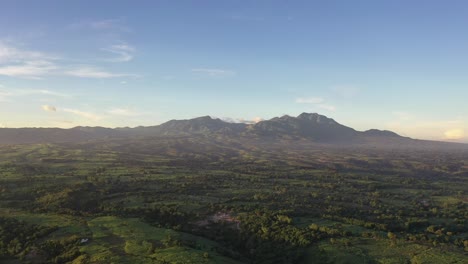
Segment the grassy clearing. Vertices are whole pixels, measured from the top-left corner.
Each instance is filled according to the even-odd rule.
[[[175,264],[190,263],[237,263],[237,262],[221,256],[214,251],[218,244],[207,239],[176,231],[169,229],[153,227],[135,218],[129,218],[125,219],[112,216],[93,218],[88,223],[92,235],[88,244],[82,246],[80,250],[90,256],[90,261],[100,263],[154,263],[157,261],[164,261]],[[192,247],[184,246],[185,241],[195,242]]]
[[[438,264],[445,263],[462,264],[466,263],[466,256],[461,252],[449,252],[439,248],[434,248],[409,242],[398,240],[395,244],[391,244],[389,240],[385,239],[374,240],[376,239],[355,238],[345,239],[338,239],[332,242],[327,241],[321,243],[317,246],[309,249],[302,264],[316,263],[320,264],[331,263],[354,264],[368,263],[371,264],[389,264],[412,263]]]

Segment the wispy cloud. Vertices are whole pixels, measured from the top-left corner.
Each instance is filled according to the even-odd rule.
[[[43,110],[47,112],[55,112],[57,111],[56,107],[49,105],[43,105],[41,106],[42,110]]]
[[[119,24],[120,20],[116,19],[105,19],[107,20],[102,20],[90,21],[88,24],[91,28],[100,30],[105,29],[114,28]]]
[[[53,60],[59,57],[55,56],[41,52],[21,49],[15,47],[0,40],[0,64],[9,63],[21,63],[29,61],[34,61]]]
[[[411,119],[412,118],[411,114],[408,113],[403,111],[394,111],[392,114],[397,117],[398,120],[402,121],[406,121]]]
[[[51,120],[48,122],[48,126],[51,127],[69,128],[76,126],[76,125],[73,121],[67,120]]]
[[[335,111],[336,109],[336,107],[332,105],[326,104],[318,104],[317,107],[318,107],[325,110],[330,111]]]
[[[350,98],[355,96],[359,93],[361,89],[359,87],[352,85],[336,85],[332,87],[331,86],[331,90],[340,96],[347,98]]]
[[[107,48],[103,48],[103,50],[117,55],[117,57],[110,59],[108,59],[108,61],[115,62],[126,62],[130,61],[134,58],[134,54],[136,50],[135,48],[129,45],[125,44],[121,44],[119,45],[113,45]]]
[[[403,135],[420,138],[435,140],[443,140],[460,141],[466,140],[466,135],[465,133],[468,129],[468,125],[464,119],[460,117],[458,118],[448,118],[445,120],[429,120],[424,117],[414,115],[410,113],[402,112],[393,112],[394,118],[387,123],[386,122],[386,127]]]
[[[40,79],[44,76],[54,74],[58,68],[56,64],[48,61],[28,61],[18,65],[12,65],[0,67],[0,75],[3,75],[13,77],[18,77],[32,79]]]
[[[12,95],[11,93],[6,91],[0,90],[0,102],[8,102],[9,100],[8,98]]]
[[[227,18],[232,20],[239,21],[246,21],[246,22],[250,21],[255,22],[264,21],[265,19],[264,17],[260,16],[247,15],[241,14],[233,14],[235,15],[231,15],[227,16]]]
[[[48,54],[42,52],[26,50],[17,48],[8,43],[0,41],[0,75],[15,77],[39,79],[43,76],[53,73],[58,68],[55,62],[59,57]]]
[[[324,102],[324,99],[320,97],[309,97],[305,98],[301,97],[303,98],[296,98],[296,103],[305,104],[318,104]]]
[[[41,89],[15,89],[14,91],[10,92],[10,95],[13,96],[20,96],[39,95],[43,95],[57,97],[64,97],[62,98],[72,97],[72,95],[58,92],[49,90]]]
[[[231,70],[220,69],[212,68],[194,68],[190,70],[192,71],[191,72],[198,74],[206,75],[212,77],[221,77],[232,76],[236,74],[236,72]]]
[[[64,72],[64,75],[83,78],[90,78],[103,79],[121,77],[136,77],[138,76],[134,74],[122,73],[114,73],[106,71],[96,67],[90,66],[80,66],[82,67],[75,68]]]
[[[143,113],[134,111],[134,110],[127,108],[113,108],[106,112],[109,114],[113,115],[130,117],[135,116],[139,116],[145,114]]]
[[[445,139],[452,140],[456,140],[463,139],[465,135],[463,129],[451,129],[444,132]]]
[[[264,119],[260,117],[256,117],[251,119],[239,118],[235,118],[225,117],[220,119],[224,120],[223,121],[231,123],[237,123],[254,124],[263,121]]]
[[[118,30],[116,31],[130,32],[131,30],[128,26],[127,27],[122,19],[102,19],[100,20],[85,20],[70,24],[68,27],[70,29],[89,29],[99,31],[105,31],[114,30],[112,31]]]
[[[73,114],[90,120],[97,121],[101,120],[103,117],[94,113],[82,111],[81,110],[65,108],[65,109],[62,110],[65,112],[71,113]]]
[[[42,95],[42,97],[47,97],[49,99],[52,97],[70,98],[72,95],[44,89],[24,89],[0,87],[0,101],[5,102],[9,102],[14,101],[14,98],[20,97],[24,97]],[[44,100],[44,98],[40,99]]]
[[[295,102],[301,104],[307,104],[312,105],[321,109],[329,111],[335,111],[336,109],[336,107],[330,104],[326,103],[325,104],[325,99],[321,97],[299,97],[301,98],[296,98]]]
[[[41,94],[54,96],[59,97],[71,97],[71,95],[63,93],[53,91],[49,90],[28,90],[32,93],[37,93]]]
[[[22,50],[0,42],[0,75],[31,79],[41,79],[47,76],[68,76],[84,78],[104,78],[127,77],[135,77],[138,75],[123,73],[115,73],[104,70],[97,67],[88,65],[80,66],[67,65],[67,60],[57,57],[48,55],[41,52]],[[115,45],[110,47],[109,51],[119,55],[120,56],[112,61],[130,61],[133,57],[134,48],[127,45]]]

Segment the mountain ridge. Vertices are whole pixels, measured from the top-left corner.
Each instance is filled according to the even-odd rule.
[[[386,130],[372,129],[364,131],[358,131],[350,127],[343,125],[331,118],[317,113],[304,113],[296,117],[285,115],[251,124],[236,122],[228,122],[208,115],[190,119],[178,120],[170,120],[159,125],[151,126],[125,127],[115,128],[80,126],[67,129],[57,128],[0,128],[0,145],[46,143],[71,143],[119,138],[166,136],[185,136],[196,135],[242,137],[258,139],[266,138],[273,139],[304,139],[319,143],[336,144],[374,144],[380,142],[394,142],[400,144],[405,141],[417,140],[401,136],[394,132]]]

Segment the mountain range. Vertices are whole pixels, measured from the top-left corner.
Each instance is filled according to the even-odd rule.
[[[100,140],[122,138],[170,136],[188,136],[193,135],[238,137],[256,139],[299,139],[328,144],[372,144],[379,143],[402,144],[420,142],[420,141],[401,136],[391,131],[374,129],[361,132],[341,124],[330,118],[316,113],[303,113],[296,117],[286,115],[258,122],[254,124],[236,123],[227,122],[219,119],[206,116],[185,120],[171,120],[160,125],[143,127],[127,128],[77,127],[68,129],[54,128],[0,128],[0,145],[48,143],[73,143]]]

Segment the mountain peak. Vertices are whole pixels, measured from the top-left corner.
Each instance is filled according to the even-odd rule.
[[[322,115],[315,113],[308,113],[304,112],[298,116],[296,117],[299,119],[304,120],[308,120],[316,122],[314,123],[333,124],[339,124],[334,120],[332,119]]]
[[[192,119],[193,120],[205,121],[214,120],[216,120],[211,117],[212,116],[206,115],[207,116],[203,116]]]

